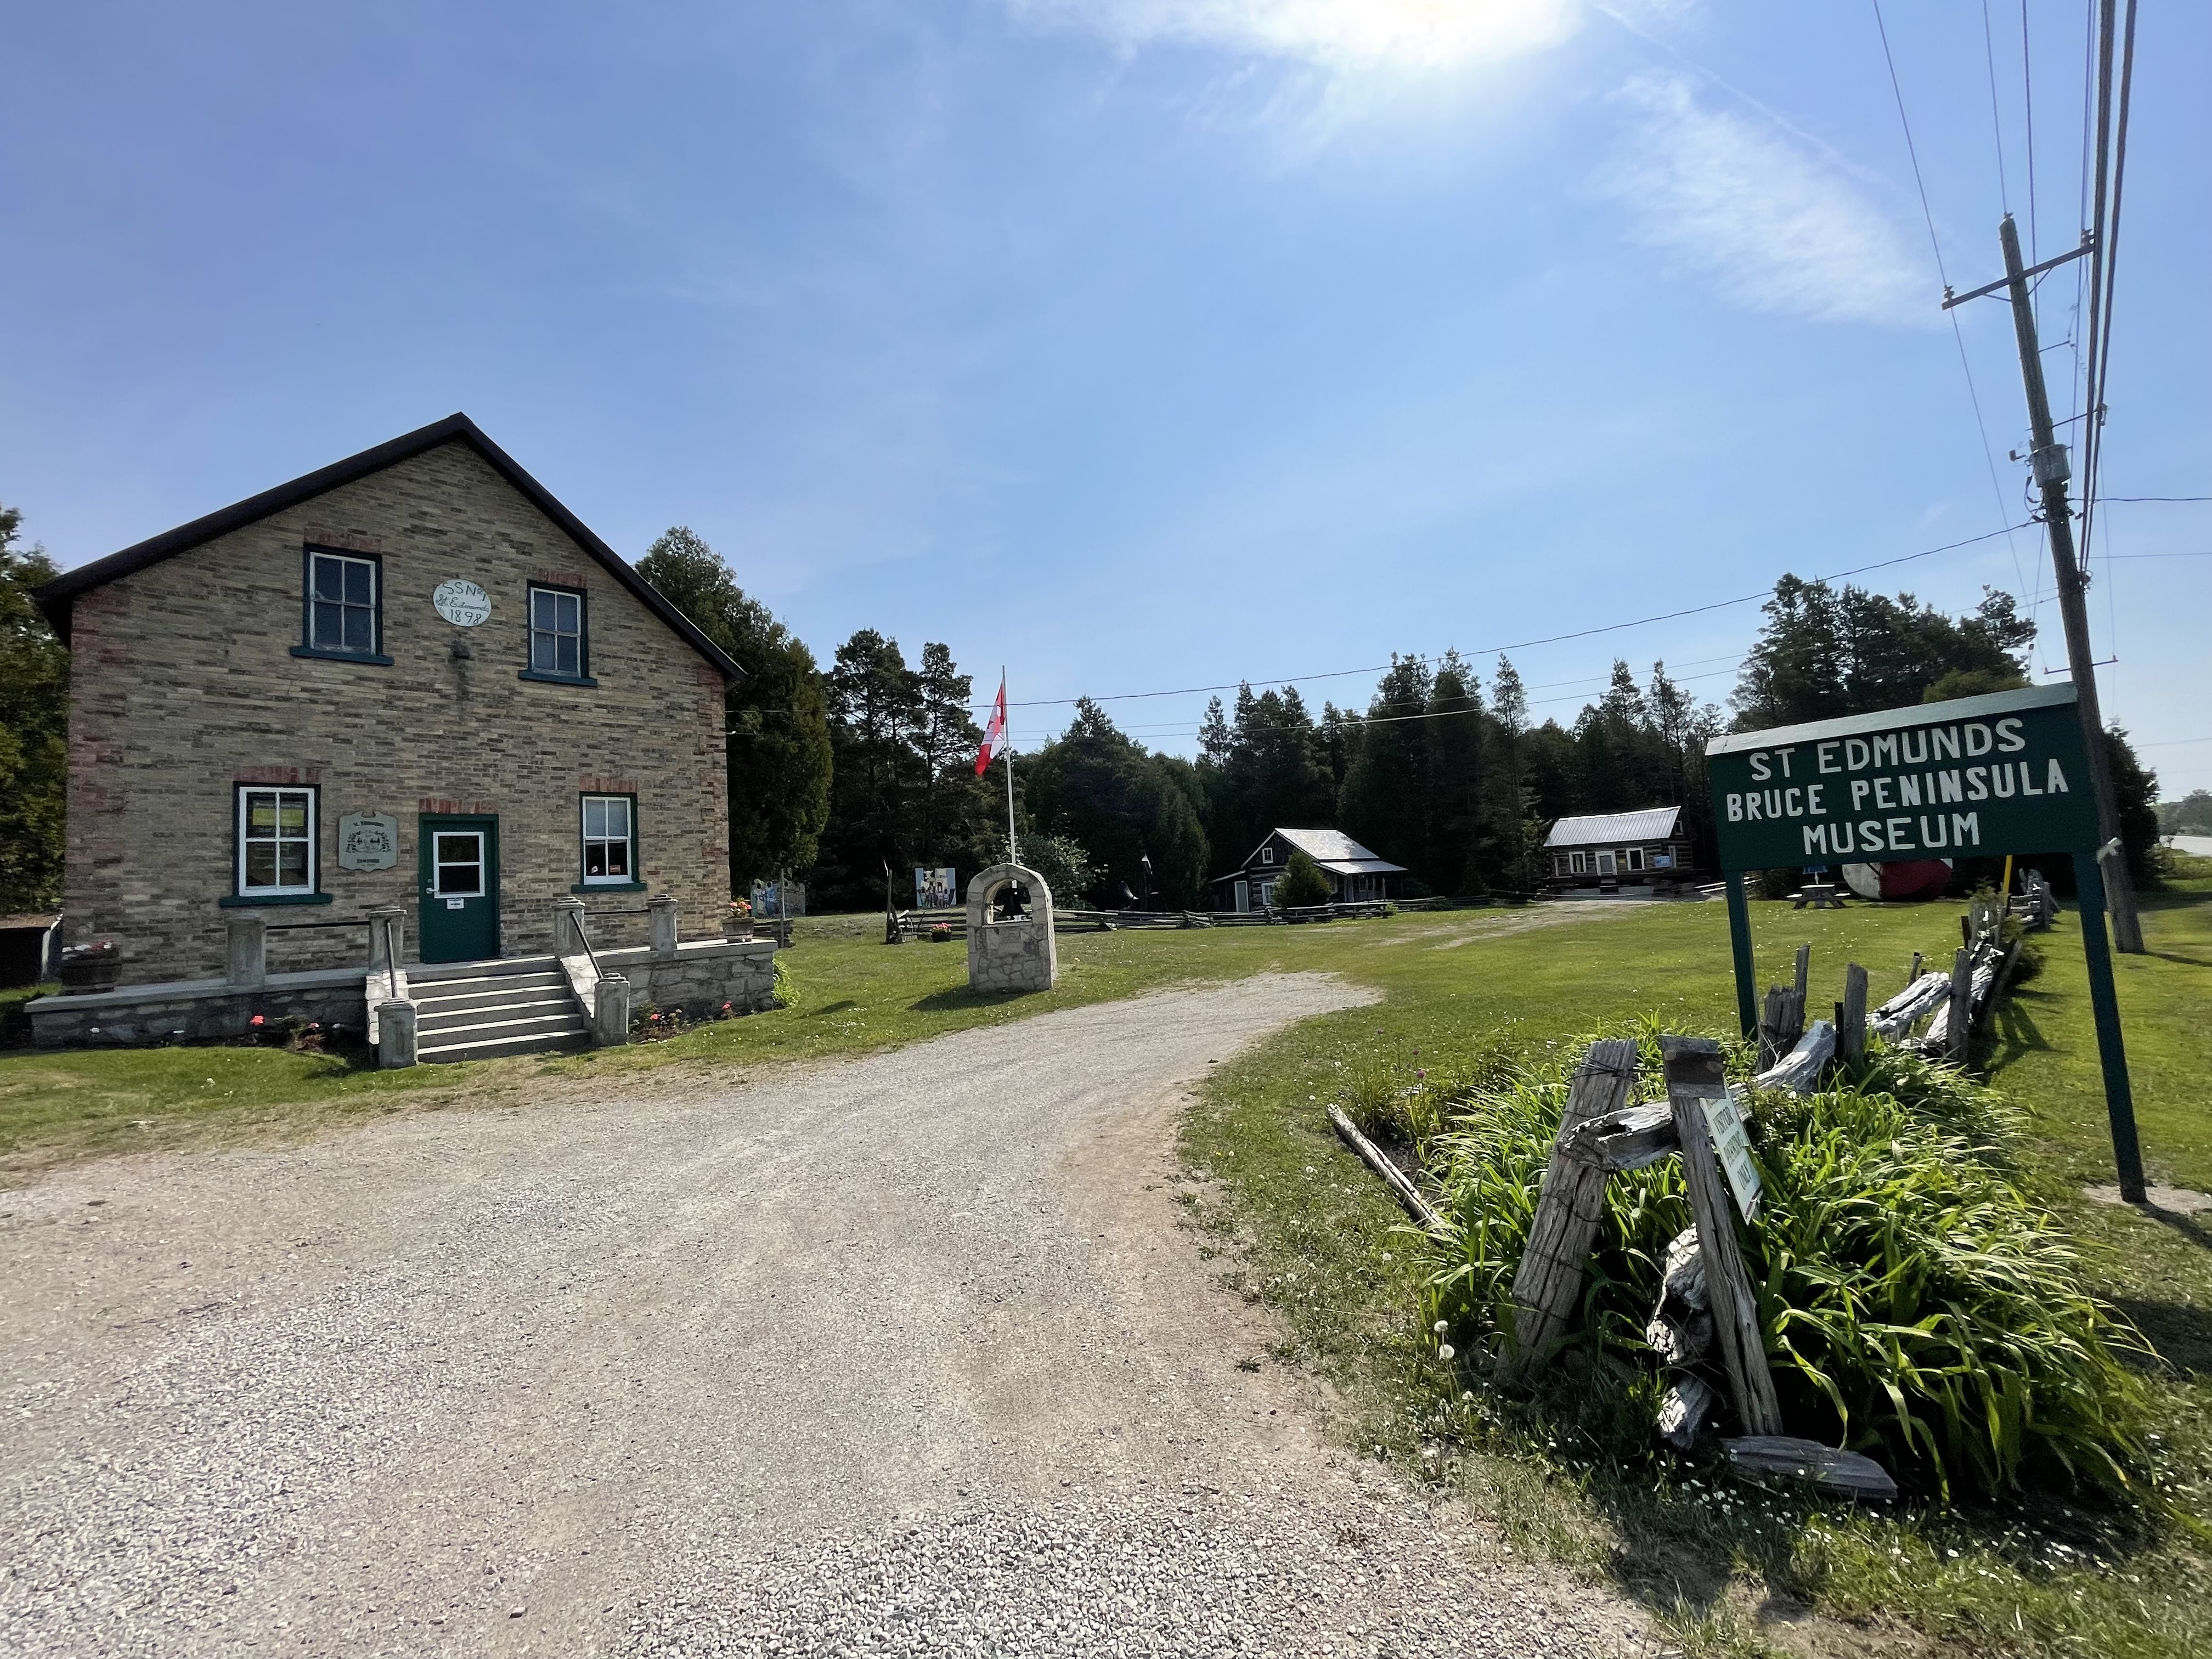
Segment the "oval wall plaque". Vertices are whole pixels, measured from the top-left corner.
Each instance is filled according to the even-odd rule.
[[[492,605],[486,591],[472,581],[455,578],[441,583],[433,592],[433,604],[439,615],[457,626],[473,629],[489,619]]]

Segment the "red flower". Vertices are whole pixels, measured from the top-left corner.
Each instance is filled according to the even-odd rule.
[[[264,1017],[258,1013],[252,1017],[249,1022],[252,1026],[258,1027],[264,1024]]]

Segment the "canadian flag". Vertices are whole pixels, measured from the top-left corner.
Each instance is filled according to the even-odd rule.
[[[1006,691],[1003,678],[975,766],[975,774],[979,776],[983,775],[1004,738],[1006,721]]]

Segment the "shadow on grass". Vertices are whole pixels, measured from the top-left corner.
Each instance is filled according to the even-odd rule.
[[[805,1016],[811,1018],[824,1017],[854,1009],[860,1006],[856,1000],[848,998],[817,1008],[806,1009]]]
[[[2212,1230],[2193,1216],[2147,1201],[2125,1206],[2136,1215],[2166,1227],[2181,1237],[2202,1249],[2212,1252]]]
[[[1985,1069],[1992,1075],[2031,1053],[2051,1051],[2051,1045],[2024,1002],[2024,997],[2033,994],[2016,993],[2000,1006],[1996,1017],[1994,1038]]]
[[[908,1005],[908,1011],[917,1012],[937,1012],[1005,1006],[1035,994],[1027,992],[986,993],[963,987],[929,994]]]
[[[2190,1381],[2212,1380],[2212,1312],[2190,1304],[2117,1297],[2114,1304],[2135,1322],[2165,1364]]]

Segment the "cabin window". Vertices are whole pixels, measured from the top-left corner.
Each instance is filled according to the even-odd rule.
[[[626,795],[586,795],[581,797],[582,883],[583,886],[635,885],[635,798]]]
[[[1272,865],[1274,861],[1274,849],[1271,845],[1263,847],[1261,850],[1261,862],[1265,865]]]
[[[314,790],[240,787],[237,792],[237,852],[236,892],[240,897],[269,897],[314,893],[316,874],[316,799]]]
[[[1571,852],[1567,856],[1571,873],[1579,875],[1588,872],[1587,855],[1582,851]]]
[[[1645,866],[1644,849],[1641,848],[1632,848],[1625,850],[1626,867],[1632,871],[1642,871]]]
[[[307,547],[303,551],[302,637],[295,655],[389,665],[391,659],[382,653],[380,560],[377,556]]]
[[[586,595],[572,589],[533,586],[529,590],[529,662],[521,678],[590,684]]]

